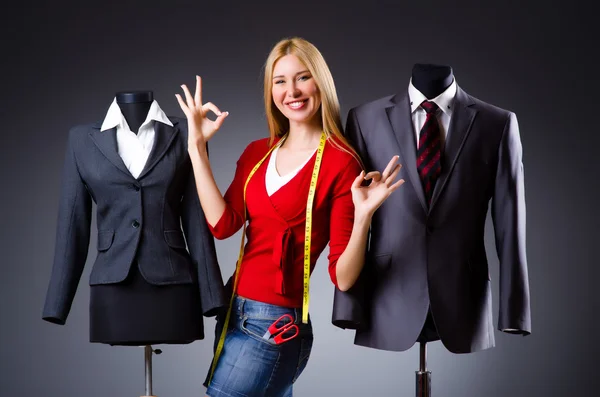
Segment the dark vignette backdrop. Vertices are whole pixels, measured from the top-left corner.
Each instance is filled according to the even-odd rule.
[[[0,396],[138,396],[144,393],[143,349],[110,347],[88,343],[88,277],[96,241],[93,237],[90,256],[66,327],[44,323],[40,317],[52,261],[60,175],[67,131],[73,125],[102,119],[117,90],[151,89],[167,114],[182,115],[174,97],[181,83],[193,84],[196,72],[205,78],[205,97],[231,114],[210,147],[218,184],[224,192],[232,177],[237,157],[249,141],[265,136],[260,69],[271,46],[283,36],[300,35],[318,45],[333,72],[341,102],[343,120],[351,106],[406,89],[413,62],[451,64],[460,85],[472,95],[517,113],[524,150],[528,212],[528,252],[532,302],[533,335],[525,338],[498,333],[496,349],[460,357],[447,352],[440,343],[429,346],[429,369],[433,371],[433,391],[435,396],[583,396],[597,390],[598,323],[594,316],[599,307],[595,289],[598,216],[594,209],[598,191],[597,126],[598,82],[589,57],[597,47],[590,7],[577,2],[569,5],[469,2],[365,2],[350,4],[291,2],[248,4],[169,1],[162,4],[130,1],[94,3],[83,1],[74,4],[17,2],[2,11],[1,157],[2,199],[0,319]],[[383,352],[352,346],[352,332],[336,329],[330,324],[332,287],[325,270],[325,252],[312,279],[312,310],[316,339],[311,361],[296,387],[297,396],[414,396],[414,375],[418,362],[418,347],[403,353]],[[203,396],[201,384],[210,360],[211,333],[206,339],[187,346],[165,347],[154,363],[154,393],[162,397]],[[216,243],[224,274],[232,273],[240,235]],[[494,289],[494,316],[497,320],[497,269],[492,230],[488,225],[487,241]],[[215,321],[205,321],[210,332]]]

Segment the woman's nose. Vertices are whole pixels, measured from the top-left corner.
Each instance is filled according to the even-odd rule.
[[[297,97],[300,96],[301,92],[297,86],[296,84],[290,84],[287,91],[287,96],[291,98]]]

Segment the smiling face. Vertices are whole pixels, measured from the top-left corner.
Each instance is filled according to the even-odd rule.
[[[280,58],[275,64],[273,70],[272,87],[271,89],[273,102],[283,115],[292,123],[320,123],[320,114],[319,110],[321,105],[320,93],[315,80],[307,68],[295,54],[289,54]]]

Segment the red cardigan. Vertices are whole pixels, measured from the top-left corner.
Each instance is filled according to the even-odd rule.
[[[240,296],[271,304],[288,307],[302,307],[303,281],[303,260],[306,206],[310,181],[316,157],[315,153],[304,167],[287,183],[269,197],[266,191],[265,178],[269,157],[265,160],[252,177],[247,187],[246,200],[248,214],[247,241],[240,271],[237,292]],[[354,207],[351,194],[351,184],[361,171],[360,163],[351,155],[339,149],[328,140],[325,145],[313,203],[313,218],[311,242],[311,274],[319,256],[329,241],[329,275],[337,288],[336,262],[345,249],[351,234],[354,218]],[[268,137],[249,144],[238,161],[235,176],[224,197],[227,204],[225,212],[214,227],[209,224],[209,228],[216,239],[224,239],[236,233],[242,226],[243,200],[243,186],[251,170],[269,150]]]

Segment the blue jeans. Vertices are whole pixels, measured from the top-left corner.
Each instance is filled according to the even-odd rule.
[[[207,389],[207,395],[211,397],[291,397],[293,384],[305,368],[309,358],[313,340],[312,327],[309,319],[308,324],[301,324],[301,309],[286,308],[235,296],[229,324],[223,348],[210,384]],[[278,345],[262,338],[269,326],[284,314],[291,314],[300,331],[297,337]],[[224,315],[218,317],[215,332],[215,347],[220,336],[224,320]],[[208,384],[208,377],[205,386]]]

